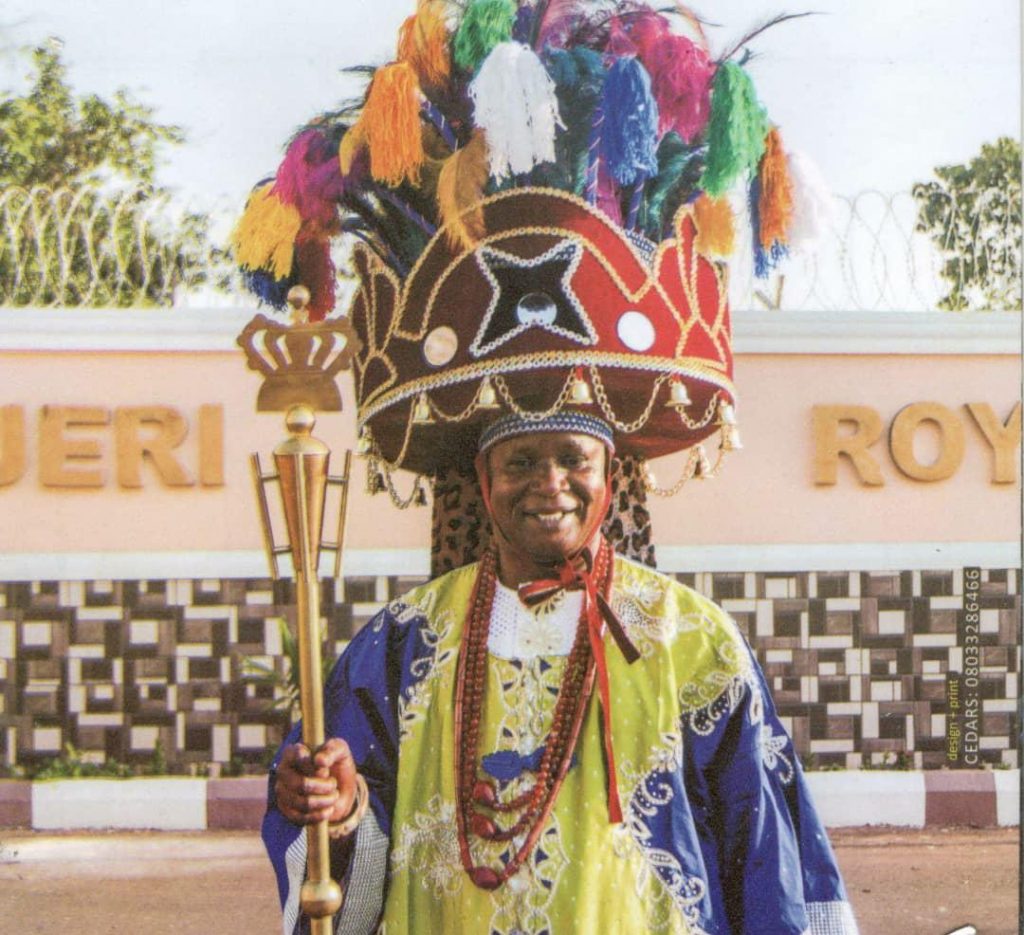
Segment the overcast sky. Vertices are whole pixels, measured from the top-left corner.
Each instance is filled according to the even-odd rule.
[[[185,127],[187,145],[167,153],[160,179],[188,198],[242,200],[253,183],[276,167],[283,142],[298,123],[350,95],[358,87],[338,70],[350,64],[387,62],[392,56],[398,24],[415,6],[414,0],[310,0],[289,13],[281,0],[5,0],[0,10],[0,88],[22,90],[27,67],[16,48],[59,35],[75,90],[109,95],[116,87],[128,87],[139,100],[156,107],[158,119]],[[985,143],[1002,135],[1021,136],[1021,37],[1019,0],[815,0],[817,15],[778,26],[752,44],[759,56],[749,65],[760,94],[788,145],[805,151],[820,165],[833,191],[848,195],[867,189],[903,192],[937,165],[967,160]],[[721,51],[751,26],[786,7],[760,0],[694,0],[694,8],[720,26],[709,29],[713,51]]]

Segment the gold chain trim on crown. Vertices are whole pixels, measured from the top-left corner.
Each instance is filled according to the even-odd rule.
[[[633,422],[627,423],[620,422],[616,417],[610,403],[602,380],[596,367],[590,366],[589,371],[597,401],[607,421],[611,423],[617,430],[625,434],[630,434],[640,429],[648,420],[659,390],[663,382],[668,378],[668,374],[661,374],[654,382],[649,400],[644,410]]]
[[[493,382],[503,400],[514,413],[521,418],[540,421],[549,417],[562,409],[570,397],[575,373],[571,370],[555,402],[549,409],[541,411],[524,410],[512,396],[504,379],[500,374],[494,374]]]
[[[671,497],[678,493],[688,481],[692,479],[697,472],[698,466],[702,465],[701,470],[701,477],[708,478],[716,476],[724,458],[724,449],[720,447],[713,467],[708,460],[702,444],[689,449],[687,460],[680,476],[670,488],[658,488],[649,470],[645,475],[644,486],[648,493],[661,497]]]
[[[483,361],[421,377],[389,390],[379,392],[370,399],[365,399],[358,412],[358,423],[360,427],[385,409],[405,399],[433,390],[487,376],[494,377],[503,373],[563,366],[592,368],[602,365],[640,371],[662,372],[666,377],[675,375],[704,381],[714,385],[734,396],[733,384],[724,374],[703,361],[693,358],[646,357],[641,355],[599,351],[571,352],[559,350],[532,353],[513,358]]]
[[[709,423],[716,413],[721,396],[721,392],[716,392],[712,396],[704,413],[700,420],[691,420],[683,407],[678,407],[677,411],[681,420],[686,427],[691,430],[698,430],[704,427]]]

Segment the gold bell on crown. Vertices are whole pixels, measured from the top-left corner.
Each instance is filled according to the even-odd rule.
[[[477,409],[490,410],[500,408],[496,392],[488,376],[485,376],[481,382],[476,402]]]
[[[729,451],[742,449],[742,444],[739,435],[734,407],[730,404],[723,402],[719,406],[717,423],[720,429],[720,435],[721,439],[720,446],[722,450]]]
[[[429,400],[426,393],[422,391],[419,395],[414,406],[412,420],[416,424],[433,424],[435,420],[432,414]]]
[[[692,402],[685,385],[680,379],[672,379],[669,384],[669,398],[665,405],[672,408],[681,409],[689,406]]]
[[[576,367],[573,374],[570,390],[570,400],[575,405],[589,405],[593,403],[593,398],[590,387],[584,376],[582,367]]]
[[[693,476],[703,480],[714,476],[714,472],[703,446],[698,446],[697,451],[697,458],[695,464]]]

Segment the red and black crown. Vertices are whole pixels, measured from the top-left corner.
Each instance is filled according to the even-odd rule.
[[[585,407],[614,426],[618,451],[650,458],[693,445],[720,429],[723,449],[736,446],[729,324],[723,262],[732,250],[734,216],[730,198],[739,191],[754,233],[755,267],[763,273],[784,253],[793,197],[779,136],[759,103],[740,56],[755,30],[716,58],[696,16],[655,11],[640,0],[566,4],[547,0],[420,0],[400,32],[395,61],[374,70],[361,104],[317,119],[296,134],[275,177],[255,190],[235,235],[237,256],[253,289],[270,304],[282,306],[289,287],[300,281],[312,292],[311,318],[323,317],[333,308],[335,279],[331,245],[341,234],[359,243],[350,257],[359,281],[350,316],[362,345],[354,361],[361,446],[384,467],[433,472],[460,458],[482,423],[506,410],[537,417],[564,406]],[[691,458],[692,472],[710,468],[702,453]]]

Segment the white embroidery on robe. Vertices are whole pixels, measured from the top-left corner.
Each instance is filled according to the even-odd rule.
[[[700,877],[687,874],[675,855],[653,845],[653,836],[648,821],[656,816],[659,810],[669,807],[675,794],[673,787],[662,779],[659,774],[680,772],[682,765],[683,738],[679,732],[662,734],[661,743],[653,748],[643,769],[637,769],[630,762],[623,763],[621,771],[631,792],[626,800],[623,824],[615,835],[615,850],[620,857],[627,857],[629,848],[634,848],[643,859],[635,881],[636,892],[641,904],[647,909],[646,926],[651,932],[680,931],[680,921],[686,924],[681,930],[692,935],[706,935],[700,924],[700,906],[708,886]]]
[[[457,647],[448,641],[454,625],[454,616],[451,610],[438,611],[434,609],[436,593],[428,588],[416,603],[407,604],[397,601],[389,605],[388,610],[399,623],[407,623],[420,617],[425,619],[418,633],[426,648],[425,654],[418,657],[409,665],[409,671],[414,679],[412,685],[400,696],[398,708],[399,739],[405,739],[412,725],[424,717],[434,682],[444,669],[455,660]]]

